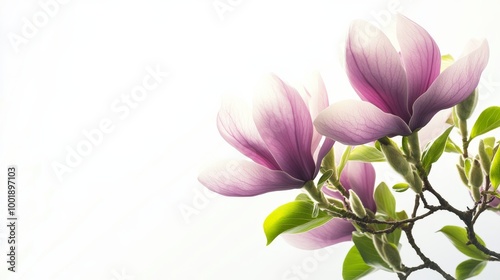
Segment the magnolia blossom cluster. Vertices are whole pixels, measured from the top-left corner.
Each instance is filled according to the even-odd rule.
[[[490,55],[487,40],[470,42],[462,56],[441,72],[441,53],[434,39],[420,26],[402,15],[397,15],[397,38],[400,50],[396,49],[382,31],[364,21],[356,21],[351,25],[346,44],[345,58],[347,75],[353,88],[361,100],[346,100],[329,105],[326,88],[319,74],[314,75],[302,88],[294,88],[275,75],[268,77],[265,88],[255,94],[252,110],[234,103],[224,103],[217,117],[217,127],[225,140],[249,159],[236,161],[236,167],[227,173],[227,161],[222,161],[204,170],[199,177],[199,181],[210,190],[226,196],[253,196],[275,191],[303,188],[325,171],[324,160],[334,145],[361,145],[384,139],[388,144],[392,136],[410,137],[424,129],[438,112],[451,108],[468,99],[474,92]],[[316,189],[320,198],[327,202],[336,201],[336,207],[349,209],[357,202],[365,208],[361,211],[377,212],[377,205],[374,200],[375,170],[370,162],[347,161],[338,177],[339,190],[322,180]],[[344,217],[336,216],[326,222],[305,232],[283,234],[284,238],[293,245],[305,249],[315,249],[350,240],[356,228],[354,223]],[[354,201],[346,201],[346,193],[354,194]],[[409,163],[401,162],[403,167],[392,166],[396,169],[402,168]],[[405,178],[411,183],[413,179],[411,174]],[[417,186],[414,190],[418,193],[422,189]],[[498,200],[488,202],[499,204]]]

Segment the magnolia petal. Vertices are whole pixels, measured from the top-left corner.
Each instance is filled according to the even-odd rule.
[[[441,57],[439,48],[427,31],[417,24],[404,16],[398,14],[397,19],[397,37],[400,45],[402,58],[406,72],[408,87],[408,103],[410,109],[416,99],[425,92],[440,73]]]
[[[448,119],[451,117],[452,109],[448,109],[439,112],[430,120],[428,124],[421,128],[418,132],[420,146],[422,150],[433,140],[442,134],[445,130],[451,126],[451,124],[447,123]]]
[[[292,234],[283,234],[283,238],[289,243],[294,246],[301,249],[311,250],[318,249],[333,245],[342,242],[351,240],[352,233],[355,229],[351,222],[338,218],[334,218],[322,225],[304,233]]]
[[[326,137],[321,147],[318,151],[316,159],[316,166],[314,175],[315,177],[318,173],[320,169],[322,162],[323,159],[333,146],[335,142],[331,139],[327,138]]]
[[[400,117],[405,121],[409,121],[410,115],[408,108],[407,97],[407,84],[405,71],[402,65],[400,57],[388,38],[383,32],[374,26],[364,21],[357,21],[351,25],[347,42],[346,55],[346,68],[349,79],[352,85],[362,99],[375,105],[383,111]]]
[[[374,168],[372,164],[368,163],[350,161],[352,162],[348,162],[344,168],[340,177],[340,181],[343,187],[347,190],[351,189],[358,195],[362,202],[364,206],[374,212],[376,211],[376,205],[373,196],[376,176]]]
[[[413,106],[413,115],[410,122],[410,128],[414,130],[425,126],[438,111],[454,106],[467,98],[478,85],[481,74],[487,64],[489,56],[489,48],[487,40],[483,40],[481,44],[469,53],[456,61],[439,75],[426,92],[419,97],[415,102]]]
[[[220,162],[209,167],[201,172],[198,179],[204,186],[213,191],[226,196],[253,196],[273,191],[288,190],[288,189],[301,188],[305,183],[292,177],[282,171],[269,169],[256,163],[244,160],[229,160]]]
[[[329,104],[328,99],[326,88],[321,76],[317,71],[309,76],[307,78],[304,84],[304,88],[301,92],[305,102],[309,109],[311,117],[311,119],[315,119],[320,112],[328,107]],[[311,147],[311,154],[316,155],[318,151],[318,146],[321,140],[322,135],[321,135],[313,128],[313,135]]]
[[[268,80],[264,90],[256,96],[254,104],[254,120],[258,131],[273,156],[276,160],[282,170],[294,177],[306,181],[310,180],[314,178],[315,164],[311,152],[311,148],[313,128],[310,114],[307,107],[299,93],[276,76],[272,75]]]
[[[400,118],[391,114],[385,113],[371,103],[360,101],[346,100],[333,104],[319,114],[314,123],[318,132],[334,140],[347,145],[359,145],[374,141],[383,137],[387,136],[391,137],[397,135],[409,135],[411,131],[404,121]]]
[[[238,100],[225,100],[218,114],[217,121],[217,126],[220,133],[224,139],[239,151],[257,163],[261,164],[271,169],[279,170],[279,165],[278,165],[265,144],[262,140],[254,124],[251,113],[245,104]]]

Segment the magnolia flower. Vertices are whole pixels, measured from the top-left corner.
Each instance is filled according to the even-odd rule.
[[[355,229],[351,222],[340,218],[334,218],[324,224],[307,232],[296,234],[283,234],[285,240],[294,246],[303,249],[318,249],[342,242],[351,240],[352,233]],[[376,212],[376,205],[373,198],[375,179],[375,171],[373,167],[370,163],[354,162],[349,161],[346,165],[341,175],[340,181],[343,186],[348,190],[352,189],[359,197],[366,209],[370,209],[372,212]],[[324,193],[332,197],[339,199],[343,201],[342,197],[339,192],[323,187]]]
[[[319,112],[328,106],[328,99],[325,86],[320,76],[316,75],[310,85],[306,85],[300,94],[298,90],[288,85],[276,76],[272,74],[266,82],[266,87],[254,98],[253,116],[233,104],[224,104],[219,112],[217,120],[218,129],[225,140],[234,147],[253,161],[237,160],[222,162],[203,171],[199,177],[199,181],[208,188],[223,195],[232,196],[251,196],[273,191],[301,188],[306,182],[314,179],[318,173],[323,158],[332,147],[334,142],[330,139],[325,139],[320,146],[322,136],[314,129],[312,121]]]
[[[452,107],[467,98],[478,85],[480,76],[486,66],[489,55],[488,42],[484,40],[478,44],[470,44],[464,55],[441,73],[440,68],[441,59],[439,48],[429,34],[420,26],[403,16],[397,15],[397,37],[401,50],[399,54],[384,33],[380,30],[364,21],[357,21],[351,25],[346,47],[346,68],[349,80],[357,93],[363,101],[343,101],[332,105],[320,114],[315,121],[315,126],[320,133],[344,144],[355,145],[367,143],[386,136],[407,135],[425,126],[438,111]]]

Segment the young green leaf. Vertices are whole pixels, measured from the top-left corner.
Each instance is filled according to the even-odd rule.
[[[445,152],[461,154],[463,153],[460,147],[450,139],[448,139],[447,143],[446,141]]]
[[[488,260],[489,256],[484,253],[471,244],[469,245],[466,244],[469,242],[466,229],[461,227],[455,226],[445,226],[439,231],[443,233],[452,243],[458,250],[467,256],[474,259],[479,260]],[[484,241],[480,237],[476,235],[479,242],[484,246]]]
[[[317,185],[321,187],[333,174],[334,172],[333,170],[329,169],[330,170],[326,170],[322,176],[320,178]]]
[[[402,192],[406,191],[410,187],[408,183],[402,182],[404,183],[398,183],[394,185],[393,185],[392,189],[396,191],[397,192]]]
[[[338,163],[338,168],[337,173],[339,177],[349,158],[349,156],[352,150],[352,146],[347,146],[347,147],[342,156],[339,165]]]
[[[370,162],[381,162],[385,161],[385,157],[383,153],[376,148],[372,146],[361,145],[356,147],[351,151],[349,156],[349,160],[355,161]]]
[[[377,211],[390,217],[394,219],[396,219],[396,201],[392,193],[388,187],[384,182],[381,182],[376,188],[374,194],[374,199],[377,207]]]
[[[332,217],[323,211],[319,211],[317,216],[313,218],[314,204],[313,202],[302,200],[295,200],[279,207],[272,212],[265,220],[263,225],[267,240],[267,246],[278,236],[283,233],[299,233],[307,231],[317,227],[329,221]]]
[[[441,156],[444,150],[445,150],[446,144],[448,141],[448,137],[453,127],[450,127],[442,133],[439,137],[435,139],[431,145],[423,152],[422,158],[422,162],[423,166],[427,172],[429,172],[431,165],[438,160]]]
[[[353,232],[352,239],[361,256],[363,260],[366,264],[376,268],[385,270],[390,272],[394,272],[391,268],[382,258],[378,253],[373,243],[372,239],[365,234],[357,232]]]
[[[485,267],[487,263],[486,261],[481,261],[473,259],[469,259],[459,264],[456,268],[455,275],[457,279],[458,280],[462,280],[470,278],[479,275]]]
[[[360,279],[365,276],[377,270],[377,269],[366,264],[363,259],[355,245],[349,251],[346,256],[343,263],[342,275],[344,280],[355,280]]]
[[[492,106],[484,110],[479,116],[471,130],[470,139],[472,139],[478,136],[488,132],[496,128],[500,127],[500,107],[496,106]]]
[[[490,175],[491,184],[494,190],[496,190],[500,184],[500,148],[495,154],[492,160],[490,168],[489,177]]]
[[[312,201],[310,197],[308,197],[310,196],[304,193],[302,193],[298,195],[297,196],[295,199],[296,200],[308,201],[312,203]]]

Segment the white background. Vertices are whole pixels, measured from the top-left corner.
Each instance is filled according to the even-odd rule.
[[[263,74],[274,72],[292,82],[303,73],[319,70],[325,79],[331,102],[355,96],[343,71],[343,48],[349,24],[354,19],[365,18],[394,35],[394,7],[421,25],[435,38],[442,52],[459,56],[468,39],[487,37],[492,54],[481,84],[480,108],[500,103],[500,65],[499,4],[495,1],[366,1],[289,1],[237,0],[120,1],[70,0],[50,7],[48,15],[44,7],[48,0],[32,1],[2,0],[0,4],[0,148],[1,182],[6,182],[6,166],[12,164],[18,165],[18,261],[16,273],[7,272],[6,184],[2,183],[0,198],[0,279],[94,279],[117,280],[136,279],[341,279],[341,262],[351,244],[345,243],[315,252],[293,248],[280,239],[266,247],[262,223],[267,214],[277,206],[292,199],[299,191],[274,193],[252,198],[227,198],[207,192],[196,179],[199,171],[216,159],[241,156],[218,135],[214,118],[224,95],[247,96]],[[461,224],[453,215],[441,214],[416,225],[415,232],[423,251],[450,273],[465,257],[458,253],[438,230],[445,224]],[[453,164],[454,156],[445,156],[449,161],[435,167],[433,179],[437,189],[462,210],[471,205],[467,192],[459,182]],[[169,74],[125,115],[112,106],[125,106],[120,99],[131,95],[155,67]],[[66,165],[68,154],[86,141],[84,131],[95,131],[104,119],[112,126],[81,160],[73,159],[73,166]],[[477,231],[491,248],[500,251],[497,235],[499,216],[487,212],[480,220]],[[489,263],[480,279],[494,279],[500,271],[499,263]],[[392,184],[401,180],[378,165],[378,179]],[[420,264],[411,249],[405,244],[402,253],[407,265]],[[399,209],[410,209],[411,194],[397,194]],[[435,272],[420,272],[411,279],[440,279]],[[371,275],[368,279],[397,279],[382,272]],[[68,167],[58,178],[54,165]],[[215,10],[216,3],[229,10]]]

